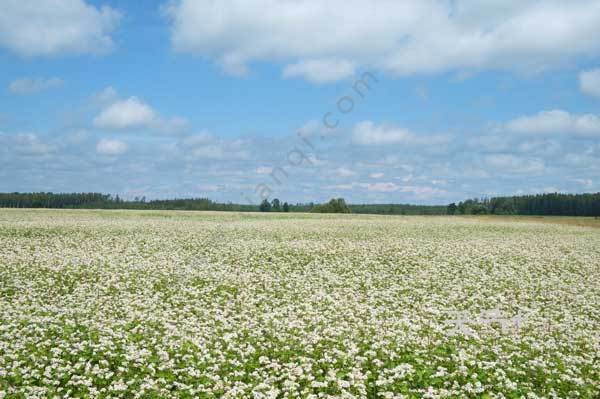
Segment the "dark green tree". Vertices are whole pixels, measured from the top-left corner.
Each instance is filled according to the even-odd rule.
[[[271,205],[271,209],[276,212],[280,212],[281,210],[281,204],[279,199],[277,198],[276,198],[272,200]]]
[[[259,206],[259,210],[262,212],[269,212],[271,209],[271,203],[266,199],[264,199]]]
[[[289,210],[289,204],[286,202],[285,201],[282,208],[283,210],[283,212],[289,212],[290,208]]]
[[[476,215],[489,214],[488,209],[484,204],[480,203],[475,203],[471,208],[471,214]]]
[[[455,212],[456,214],[458,208],[456,204],[454,203],[452,203],[448,205],[447,210],[447,214],[450,215],[455,215]]]
[[[113,196],[99,193],[14,193],[0,193],[0,207],[17,208],[104,209],[141,209],[202,211],[203,210],[256,212],[260,210],[265,211],[271,210],[272,204],[268,201],[261,203],[261,206],[214,202],[206,198],[190,198],[147,201],[144,197],[126,201],[117,195]],[[536,195],[504,197],[497,197],[486,199],[469,199],[456,205],[455,214],[489,214],[507,215],[511,214],[522,215],[589,216],[600,216],[600,193],[571,194],[549,193]],[[397,204],[369,204],[347,205],[343,199],[334,199],[325,204],[316,206],[312,203],[288,205],[288,211],[297,212],[325,212],[330,213],[347,212],[373,214],[438,215],[449,214],[453,209],[452,204],[440,206]],[[273,208],[277,208],[275,199]]]
[[[343,198],[339,198],[335,199],[331,199],[328,203],[315,206],[312,210],[312,212],[319,213],[351,213],[350,209]]]

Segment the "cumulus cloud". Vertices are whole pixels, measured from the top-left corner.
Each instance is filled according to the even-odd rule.
[[[99,8],[89,4],[82,0],[38,0],[34,2],[15,0],[3,0],[0,15],[0,45],[20,54],[28,56],[45,56],[66,53],[72,54],[101,53],[108,51],[113,47],[112,33],[118,24],[121,14],[113,8],[106,6]]]
[[[93,121],[93,125],[98,128],[110,130],[135,130],[146,129],[169,134],[179,132],[187,128],[187,120],[177,117],[169,119],[162,118],[153,108],[136,97],[129,97],[128,99],[122,100],[116,100],[102,110],[100,114],[95,117]],[[115,94],[109,88],[98,94],[103,99],[107,99]]]
[[[258,183],[265,183],[273,189],[273,196],[290,201],[320,201],[335,195],[342,196],[351,202],[412,202],[445,203],[493,192],[505,195],[524,185],[539,192],[544,187],[558,187],[572,191],[594,189],[600,167],[597,146],[578,140],[570,140],[558,154],[544,155],[538,149],[538,144],[527,145],[527,153],[514,149],[495,154],[475,150],[461,154],[433,154],[425,148],[413,147],[403,153],[395,146],[356,147],[346,140],[331,141],[325,163],[305,162],[299,167],[288,164],[285,157],[290,148],[289,140],[270,140],[271,145],[265,146],[264,138],[243,139],[223,138],[205,131],[184,136],[170,137],[143,136],[136,138],[135,145],[123,143],[118,136],[104,136],[103,140],[94,139],[95,133],[69,141],[66,135],[0,134],[0,170],[10,170],[13,183],[28,182],[23,188],[38,189],[30,175],[35,175],[49,185],[59,187],[64,178],[71,183],[67,190],[75,190],[97,180],[97,168],[106,167],[107,174],[97,189],[109,192],[121,192],[131,184],[148,186],[146,195],[201,195],[193,186],[199,182],[208,186],[227,183],[225,187],[214,194],[218,200],[240,201],[240,191],[253,201],[260,202],[254,191]],[[538,142],[541,149],[546,138],[527,139],[525,143]],[[179,194],[165,194],[162,185]],[[116,158],[120,161],[118,171],[113,169]],[[90,150],[99,155],[90,159]]]
[[[353,142],[360,145],[371,145],[375,146],[400,144],[409,145],[437,145],[446,143],[450,140],[447,136],[437,135],[433,136],[417,135],[410,130],[399,127],[387,125],[377,125],[370,121],[364,121],[356,124],[353,130]]]
[[[118,155],[122,154],[126,152],[128,148],[127,144],[121,141],[117,140],[106,139],[102,139],[97,142],[96,149],[97,153],[103,155]]]
[[[347,75],[356,68],[375,68],[397,75],[483,68],[519,69],[536,71],[568,63],[578,56],[597,55],[600,50],[600,4],[595,0],[577,0],[566,2],[556,0],[530,1],[409,0],[405,1],[378,0],[367,2],[359,0],[335,0],[325,1],[303,0],[289,1],[267,0],[223,0],[215,1],[173,0],[163,9],[171,24],[171,41],[175,50],[195,54],[214,60],[230,71],[245,71],[249,63],[256,61],[273,61],[285,64],[284,76],[301,76],[316,82],[332,81]]]
[[[152,108],[135,97],[131,97],[127,99],[115,102],[102,111],[94,120],[94,125],[99,128],[117,130],[132,129],[147,128],[153,125],[158,118],[155,111]]]
[[[299,136],[306,138],[318,136],[324,138],[328,136],[332,136],[338,133],[339,130],[326,127],[322,121],[315,120],[311,120],[306,123],[300,128],[296,131]]]
[[[509,131],[527,134],[569,134],[584,137],[596,137],[600,136],[600,118],[592,114],[572,114],[566,111],[560,110],[552,110],[550,111],[543,111],[535,115],[519,117],[509,122],[506,126]]]
[[[359,122],[354,128],[353,133],[353,141],[358,144],[365,145],[378,145],[401,144],[406,144],[410,143],[414,140],[415,136],[410,130],[398,127],[382,126],[378,126],[370,121]]]
[[[8,88],[13,94],[22,95],[29,95],[38,93],[47,90],[58,88],[62,86],[64,82],[60,79],[55,77],[53,78],[21,78],[11,82]]]
[[[581,91],[586,94],[600,98],[600,69],[592,69],[594,70],[585,71],[581,72],[579,76],[579,82]]]

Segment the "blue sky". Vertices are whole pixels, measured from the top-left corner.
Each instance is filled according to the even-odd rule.
[[[4,0],[0,10],[0,191],[99,191],[129,197],[163,198],[201,196],[223,201],[259,203],[266,196],[293,202],[322,201],[338,195],[352,202],[446,203],[471,197],[546,192],[600,192],[600,2],[588,0],[486,1],[447,0],[403,1],[224,0],[129,1],[40,0],[34,3]],[[338,123],[334,130],[324,125],[323,116]]]

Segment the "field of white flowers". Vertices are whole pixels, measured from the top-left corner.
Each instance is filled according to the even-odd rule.
[[[545,223],[441,217],[402,217],[118,211],[66,211],[0,210],[0,398],[92,397],[123,398],[600,398],[600,229]]]

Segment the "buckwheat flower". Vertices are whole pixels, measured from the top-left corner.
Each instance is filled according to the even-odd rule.
[[[412,396],[462,397],[494,392],[499,399],[518,391],[546,397],[588,396],[598,392],[593,356],[600,328],[592,314],[598,303],[593,274],[600,257],[595,230],[530,223],[476,222],[457,219],[362,219],[327,221],[304,216],[295,226],[281,220],[242,216],[236,221],[220,225],[215,239],[208,238],[214,226],[207,215],[144,218],[87,216],[84,225],[62,216],[43,221],[19,214],[37,232],[61,228],[61,236],[45,235],[0,240],[0,303],[5,282],[20,286],[25,295],[8,297],[0,307],[0,380],[18,376],[24,382],[14,391],[27,397],[47,397],[32,381],[47,381],[46,390],[57,382],[60,395],[114,397],[175,396],[173,389],[191,396],[248,397],[265,398],[275,386],[285,397],[367,397],[375,386],[399,399],[398,388],[408,389]],[[442,326],[449,310],[464,311],[466,315],[486,315],[484,326],[472,325],[478,335],[449,337]],[[520,307],[536,311],[524,319],[518,331],[505,332],[487,319],[494,308],[513,318]],[[532,382],[528,375],[544,370],[546,383]],[[127,387],[123,392],[106,390],[121,381]],[[16,221],[0,218],[0,231]],[[418,389],[430,379],[433,390]],[[72,286],[58,295],[55,287]],[[553,373],[560,361],[562,373]],[[459,384],[468,375],[470,385]],[[61,334],[67,324],[70,333]]]
[[[126,391],[127,389],[128,388],[126,382],[125,384],[122,380],[118,380],[120,381],[115,382],[111,385],[111,389],[114,391]]]
[[[270,359],[268,357],[264,356],[260,356],[259,359],[259,363],[263,365],[269,364],[270,363]]]

